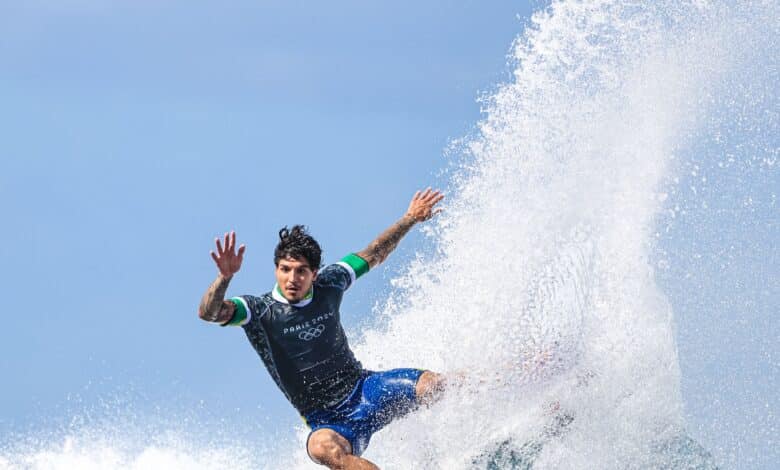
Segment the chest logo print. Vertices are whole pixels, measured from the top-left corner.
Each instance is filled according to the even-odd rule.
[[[298,335],[299,339],[307,341],[311,341],[313,339],[318,337],[322,334],[325,329],[325,324],[320,324],[315,327],[310,328],[306,330],[302,331]]]

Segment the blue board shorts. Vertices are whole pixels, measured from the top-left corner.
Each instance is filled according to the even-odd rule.
[[[311,430],[306,445],[308,454],[308,440],[315,431],[325,428],[335,431],[350,442],[353,455],[360,456],[366,449],[372,435],[395,419],[405,415],[416,408],[417,404],[415,388],[418,380],[424,371],[420,369],[400,368],[382,372],[364,371],[352,392],[340,403],[330,408],[317,410],[302,417]]]

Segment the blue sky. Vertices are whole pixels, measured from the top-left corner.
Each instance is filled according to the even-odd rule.
[[[1,283],[6,323],[0,335],[0,371],[6,384],[0,403],[0,432],[48,425],[97,406],[109,397],[130,401],[139,414],[161,407],[220,409],[225,398],[250,391],[257,396],[247,414],[292,424],[298,418],[273,385],[242,333],[215,328],[196,319],[198,297],[216,274],[208,253],[218,232],[233,229],[248,247],[244,267],[231,286],[231,293],[264,292],[273,281],[271,253],[280,226],[305,222],[324,245],[326,262],[362,247],[404,211],[413,190],[431,184],[446,184],[444,150],[450,140],[470,133],[479,117],[478,95],[510,77],[505,55],[530,13],[530,5],[517,2],[398,2],[234,2],[217,8],[209,2],[104,2],[77,0],[0,3],[0,207],[5,223],[0,237]],[[354,332],[387,285],[387,274],[373,274],[344,302],[344,319]],[[399,251],[398,260],[418,247],[422,237],[412,234]]]

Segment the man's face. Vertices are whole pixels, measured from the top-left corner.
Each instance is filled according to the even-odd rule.
[[[275,270],[275,274],[277,282],[285,298],[292,303],[296,303],[304,298],[311,288],[313,283],[316,278],[317,271],[312,269],[304,258],[296,259],[288,257],[279,260]]]

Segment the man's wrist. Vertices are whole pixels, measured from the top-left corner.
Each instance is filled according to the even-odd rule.
[[[402,220],[413,225],[417,223],[418,221],[415,216],[409,213],[406,213],[402,218]]]

